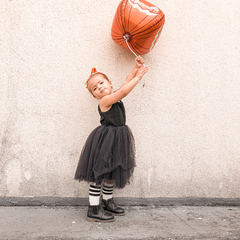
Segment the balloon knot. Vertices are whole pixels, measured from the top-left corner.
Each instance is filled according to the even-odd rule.
[[[130,42],[132,40],[132,36],[128,33],[125,33],[124,32],[123,37],[125,40],[126,41]]]

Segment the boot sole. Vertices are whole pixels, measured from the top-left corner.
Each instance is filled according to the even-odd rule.
[[[91,218],[87,217],[87,221],[92,222],[103,222],[101,223],[107,222],[105,223],[110,222],[111,222],[115,221],[114,217],[113,219],[105,220],[103,220],[95,218]]]
[[[115,216],[124,216],[126,214],[124,213],[118,213],[120,214],[112,212],[107,210],[105,210],[106,212],[110,213]]]

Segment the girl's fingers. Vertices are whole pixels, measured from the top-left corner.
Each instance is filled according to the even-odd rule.
[[[143,69],[145,73],[146,72],[148,71],[148,67],[146,67]]]
[[[135,59],[138,61],[142,63],[143,62],[144,62],[143,58],[140,56],[139,56]]]

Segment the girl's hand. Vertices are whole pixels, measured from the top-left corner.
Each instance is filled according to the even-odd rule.
[[[113,104],[127,96],[137,84],[140,81],[144,74],[146,74],[148,71],[148,67],[146,66],[141,65],[141,66],[137,71],[136,76],[131,79],[130,80],[125,82],[118,90],[111,94],[109,94],[101,98],[100,103],[100,109],[109,109],[112,105]]]
[[[138,56],[135,60],[135,64],[137,68],[140,68],[144,63],[144,61],[142,57],[140,56]]]
[[[147,73],[149,68],[147,66],[143,66],[143,64],[139,69],[136,74],[136,78],[137,76],[140,80],[143,76],[143,75]]]

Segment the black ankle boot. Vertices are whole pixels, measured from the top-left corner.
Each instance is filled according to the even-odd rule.
[[[124,211],[125,210],[119,207],[118,206],[118,205],[114,203],[113,198],[112,198],[108,200],[106,200],[102,199],[102,203],[103,209],[113,214],[114,215],[118,216],[122,216],[125,215]]]
[[[87,221],[94,222],[111,222],[115,220],[113,215],[112,214],[107,212],[99,205],[95,206],[89,206],[87,214]]]

